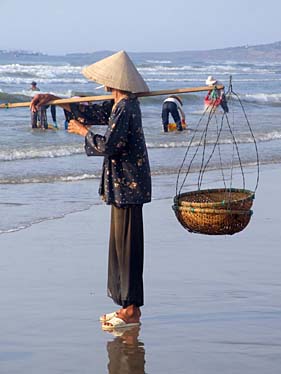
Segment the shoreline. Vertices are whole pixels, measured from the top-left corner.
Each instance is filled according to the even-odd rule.
[[[98,194],[99,179],[95,178],[91,180],[84,180],[71,182],[44,183],[44,187],[33,184],[34,193],[32,201],[24,197],[19,199],[18,190],[15,196],[15,202],[11,203],[12,197],[6,193],[3,198],[3,203],[0,203],[3,213],[8,215],[11,205],[14,209],[18,209],[18,213],[12,212],[20,217],[29,215],[33,220],[20,223],[18,227],[1,228],[0,235],[11,234],[51,220],[59,220],[69,215],[89,210],[93,207],[102,205],[106,205],[100,198]],[[152,201],[171,199],[172,201],[175,194],[177,173],[169,174],[154,175],[152,179],[153,185],[153,196]],[[42,196],[42,190],[48,192],[52,199],[54,195],[57,203],[53,203],[47,216],[43,217],[33,216],[34,211],[40,209],[40,205],[36,197],[38,193]],[[218,170],[214,169],[207,172],[201,189],[217,187],[217,180],[222,178],[217,176]],[[246,189],[252,190],[252,188],[255,184],[254,179],[257,172],[255,164],[244,168],[246,178]],[[70,204],[64,206],[60,206],[67,198],[67,194],[78,189],[80,192],[76,200],[72,197],[74,203],[80,202],[78,206],[74,207]],[[197,172],[191,172],[189,180],[190,186],[196,188],[197,183],[196,178]],[[260,164],[260,174],[270,168],[275,168],[277,164],[274,163],[270,164]],[[239,175],[239,168],[234,168],[234,173],[233,180],[235,180],[235,174]],[[30,185],[25,183],[23,186],[29,191]],[[48,195],[43,200],[48,205]],[[20,185],[11,185],[18,189]],[[182,173],[179,182],[179,187],[181,179],[184,173]],[[59,205],[59,211],[56,210]],[[248,189],[247,184],[250,184]]]
[[[98,317],[117,308],[106,295],[107,259],[110,213],[110,206],[97,205],[86,211],[70,214],[59,220],[49,220],[12,234],[0,236],[1,257],[0,276],[2,303],[0,311],[0,358],[1,374],[27,374],[36,370],[42,374],[72,372],[114,373],[120,364],[137,365],[145,370],[139,372],[186,374],[186,372],[215,374],[219,372],[257,374],[279,374],[281,362],[280,352],[281,303],[280,299],[281,285],[280,274],[281,254],[279,250],[281,217],[275,207],[279,197],[280,170],[276,167],[264,170],[253,206],[254,214],[246,230],[232,236],[211,236],[189,233],[180,226],[173,212],[171,199],[155,200],[144,206],[145,241],[145,304],[142,310],[142,324],[138,335],[124,342],[124,337],[102,332]]]

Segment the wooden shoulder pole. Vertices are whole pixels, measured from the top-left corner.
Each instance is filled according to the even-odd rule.
[[[176,89],[164,90],[152,91],[135,94],[137,95],[135,96],[142,97],[158,96],[165,95],[180,94],[196,92],[208,91],[212,90],[216,88],[218,89],[222,89],[225,87],[222,85],[218,85],[216,86],[211,86],[193,87]],[[113,99],[113,95],[100,95],[96,96],[89,96],[77,98],[73,98],[61,99],[53,100],[46,104],[47,105],[51,104],[54,105],[68,104],[72,103],[87,102],[104,101]],[[5,109],[23,107],[29,107],[31,102],[20,102],[18,103],[6,103],[0,104],[0,109]]]

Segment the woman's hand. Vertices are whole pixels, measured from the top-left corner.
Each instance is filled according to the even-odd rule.
[[[34,96],[30,104],[30,108],[32,112],[36,112],[40,107],[40,106],[48,104],[51,101],[59,98],[51,94],[38,94]]]
[[[68,126],[68,132],[71,133],[79,135],[84,137],[86,136],[88,132],[88,128],[81,124],[79,121],[75,120],[70,120]]]

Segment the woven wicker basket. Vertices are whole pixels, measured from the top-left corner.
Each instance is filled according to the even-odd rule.
[[[178,195],[174,198],[174,203],[173,208],[178,219],[182,226],[191,232],[213,235],[231,235],[243,230],[249,223],[252,213],[250,209],[252,205],[254,197],[254,193],[248,190],[236,189],[214,189],[212,190],[202,190],[185,193]]]

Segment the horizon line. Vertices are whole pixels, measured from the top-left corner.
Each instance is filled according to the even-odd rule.
[[[267,46],[273,45],[280,44],[281,47],[281,40],[275,42],[256,44],[252,45],[246,44],[235,46],[231,46],[220,48],[205,49],[191,50],[186,50],[164,51],[127,51],[132,54],[141,53],[145,53],[143,54],[154,53],[159,54],[164,53],[168,54],[177,53],[182,53],[207,52],[223,50],[231,49],[246,48],[246,49],[259,47],[269,45]],[[0,49],[0,53],[4,54],[13,53],[17,53],[34,55],[57,56],[65,56],[69,55],[78,54],[90,55],[95,53],[108,52],[115,52],[119,50],[111,49],[104,49],[88,52],[66,52],[61,54],[49,52],[43,52],[34,50],[16,49]]]

